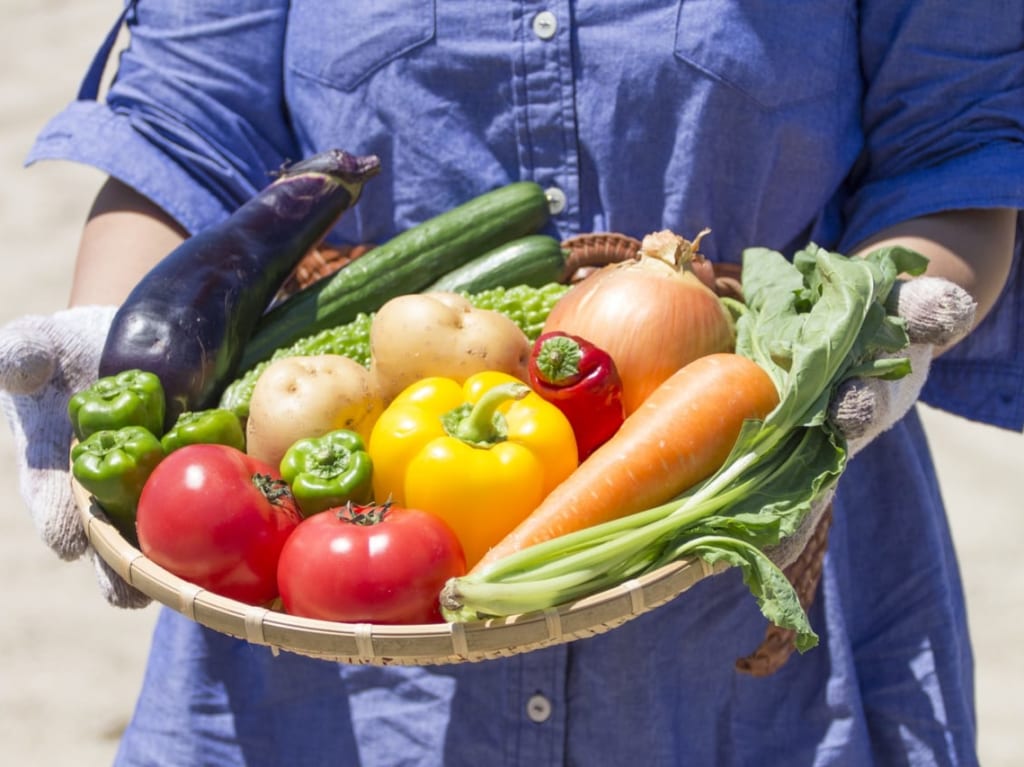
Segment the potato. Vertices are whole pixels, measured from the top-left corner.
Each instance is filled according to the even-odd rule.
[[[347,429],[358,432],[367,442],[374,423],[382,411],[383,403],[372,382],[372,377],[368,370],[358,363],[341,355],[315,355],[283,358],[272,362],[259,377],[254,387],[246,427],[247,453],[277,467],[289,447],[301,438],[316,437],[337,429]]]
[[[531,344],[521,329],[509,318],[498,312],[476,308],[465,298],[455,293],[434,292],[399,296],[390,300],[377,311],[370,328],[371,368],[381,397],[387,403],[408,386],[427,376],[443,376],[461,382],[475,373],[487,370],[502,371],[527,382]]]

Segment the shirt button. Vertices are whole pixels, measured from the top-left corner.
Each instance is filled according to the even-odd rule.
[[[527,713],[529,718],[536,723],[541,723],[547,720],[550,716],[552,711],[552,707],[551,703],[547,697],[541,694],[535,694],[528,699],[527,706]]]
[[[548,40],[555,36],[557,28],[557,20],[554,14],[549,11],[542,11],[535,16],[532,23],[532,28],[537,37],[543,40]]]
[[[544,191],[549,207],[549,211],[551,215],[558,215],[566,208],[567,200],[565,193],[557,187],[549,187]]]

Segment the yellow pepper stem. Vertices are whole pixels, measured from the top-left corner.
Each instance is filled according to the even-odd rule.
[[[507,439],[507,428],[497,409],[510,400],[520,400],[532,391],[524,384],[511,382],[496,386],[486,391],[473,406],[463,406],[447,413],[443,419],[446,430],[452,436],[470,444],[479,445],[492,445]]]

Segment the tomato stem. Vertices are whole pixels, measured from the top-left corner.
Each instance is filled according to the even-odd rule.
[[[268,474],[257,473],[252,475],[252,482],[270,503],[276,505],[281,505],[284,501],[292,498],[291,490],[287,483],[282,479],[277,479]]]
[[[382,504],[375,503],[360,505],[349,501],[343,506],[339,507],[335,513],[338,519],[345,522],[358,525],[369,526],[381,523],[392,507],[392,501],[390,498]]]

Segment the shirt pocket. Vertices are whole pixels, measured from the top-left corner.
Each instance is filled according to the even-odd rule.
[[[365,3],[340,3],[327,0],[299,1],[293,3],[289,18],[286,46],[287,67],[297,74],[343,91],[352,91],[378,70],[432,40],[435,35],[435,0],[377,0]]]
[[[675,55],[707,75],[745,95],[765,109],[773,110],[825,96],[836,91],[844,47],[855,32],[855,20],[850,0],[680,0],[675,38]]]

